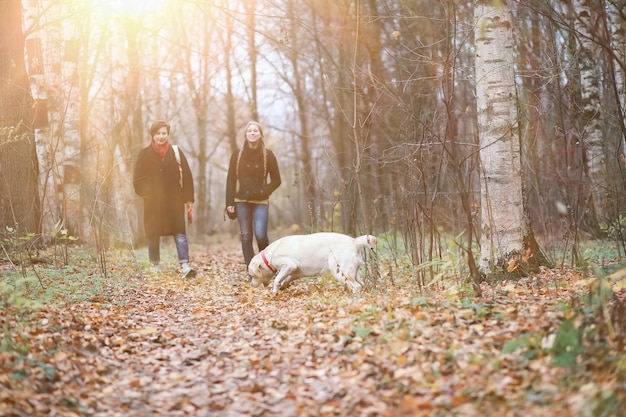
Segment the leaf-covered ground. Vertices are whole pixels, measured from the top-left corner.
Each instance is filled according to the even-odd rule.
[[[572,329],[579,325],[571,307],[573,292],[585,291],[577,274],[565,271],[547,271],[531,279],[484,287],[483,299],[471,298],[460,281],[421,290],[411,279],[384,277],[373,289],[356,295],[347,292],[326,277],[302,280],[273,298],[270,288],[250,289],[242,267],[238,245],[214,245],[195,251],[199,277],[184,282],[171,270],[158,277],[129,269],[128,286],[113,286],[86,302],[47,305],[28,319],[5,307],[0,322],[4,330],[3,349],[0,353],[0,416],[442,416],[622,416],[626,389],[624,352],[615,351],[615,345],[608,344],[604,356],[613,358],[608,366],[587,351],[574,330],[570,338],[563,323],[571,320]],[[554,341],[567,345],[559,350]]]

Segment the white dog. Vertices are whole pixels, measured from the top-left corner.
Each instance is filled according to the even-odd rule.
[[[280,290],[297,278],[314,276],[328,272],[332,274],[338,282],[345,284],[353,291],[357,291],[362,288],[363,282],[359,276],[359,268],[364,265],[360,250],[366,247],[373,249],[377,239],[371,235],[365,235],[355,238],[340,233],[322,232],[305,235],[291,235],[276,240],[259,253],[253,257],[248,267],[248,272],[251,277],[251,286],[256,287],[262,284],[268,285],[274,275],[273,292],[275,296]]]

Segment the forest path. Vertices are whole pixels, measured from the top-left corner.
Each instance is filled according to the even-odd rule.
[[[128,297],[126,305],[132,304],[133,309],[123,308],[114,314],[128,324],[128,335],[117,335],[118,347],[125,344],[132,349],[122,359],[125,363],[131,357],[134,367],[115,367],[120,358],[113,358],[113,367],[117,373],[115,381],[106,388],[109,393],[124,393],[119,398],[106,394],[101,398],[110,402],[103,416],[116,409],[127,408],[121,415],[272,415],[297,416],[307,414],[301,408],[307,399],[293,397],[290,367],[296,366],[295,357],[308,352],[295,352],[292,347],[306,343],[307,329],[301,327],[302,305],[292,306],[292,298],[279,296],[272,299],[268,289],[253,289],[249,286],[238,245],[228,245],[196,254],[197,278],[182,281],[175,273],[158,277],[148,277],[140,292]],[[283,343],[285,330],[289,330],[287,343]],[[102,400],[97,398],[98,409],[102,408]],[[306,394],[301,386],[298,394]],[[310,391],[309,396],[319,395]]]
[[[487,289],[484,300],[458,299],[450,291],[433,291],[425,297],[414,284],[396,287],[382,285],[364,294],[349,294],[327,277],[300,281],[274,298],[270,288],[251,288],[244,273],[238,245],[212,245],[194,253],[199,277],[184,282],[176,274],[146,275],[108,301],[95,299],[61,309],[47,308],[40,313],[39,329],[33,332],[27,361],[0,355],[0,416],[389,416],[456,415],[559,416],[577,415],[589,394],[562,386],[564,370],[551,366],[551,357],[541,347],[541,334],[554,334],[578,277],[570,272]],[[609,375],[589,375],[589,384],[600,392],[619,386]],[[506,343],[518,343],[518,349],[505,350]]]

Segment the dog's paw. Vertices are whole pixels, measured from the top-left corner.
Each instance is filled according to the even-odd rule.
[[[291,282],[287,282],[285,283],[281,283],[280,288],[280,290],[283,290],[289,288],[291,286]]]

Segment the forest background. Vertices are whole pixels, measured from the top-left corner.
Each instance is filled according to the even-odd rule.
[[[625,23],[623,1],[586,2],[342,1],[147,1],[140,4],[99,0],[3,1],[2,120],[0,207],[2,233],[39,235],[43,241],[65,236],[100,247],[141,243],[141,201],[132,193],[131,174],[138,150],[149,143],[148,127],[155,118],[172,122],[172,141],[181,145],[190,160],[197,188],[195,220],[188,233],[195,239],[235,228],[222,217],[226,160],[243,140],[241,127],[252,118],[267,127],[267,145],[277,153],[284,182],[272,200],[271,225],[280,230],[388,233],[416,265],[439,258],[443,240],[453,239],[465,251],[472,276],[479,276],[471,258],[479,258],[480,273],[509,264],[512,254],[539,264],[550,264],[543,256],[557,246],[574,264],[581,261],[579,238],[609,238],[623,247],[626,188],[624,160]]]
[[[626,287],[626,169],[625,136],[626,6],[623,0],[527,1],[256,0],[236,1],[148,0],[0,0],[0,289],[0,415],[39,415],[183,414],[351,415],[555,415],[621,415],[625,405]],[[367,253],[366,290],[354,296],[325,279],[307,281],[273,299],[242,284],[236,224],[223,218],[226,166],[230,153],[243,143],[242,127],[252,118],[264,124],[267,144],[277,155],[284,183],[272,197],[271,236],[332,230],[351,234],[372,233],[380,237],[377,252]],[[145,276],[140,200],[132,191],[132,170],[138,151],[149,143],[148,127],[155,118],[172,123],[172,141],[185,149],[196,180],[196,214],[189,231],[200,280],[182,283],[171,271],[157,279]]]

